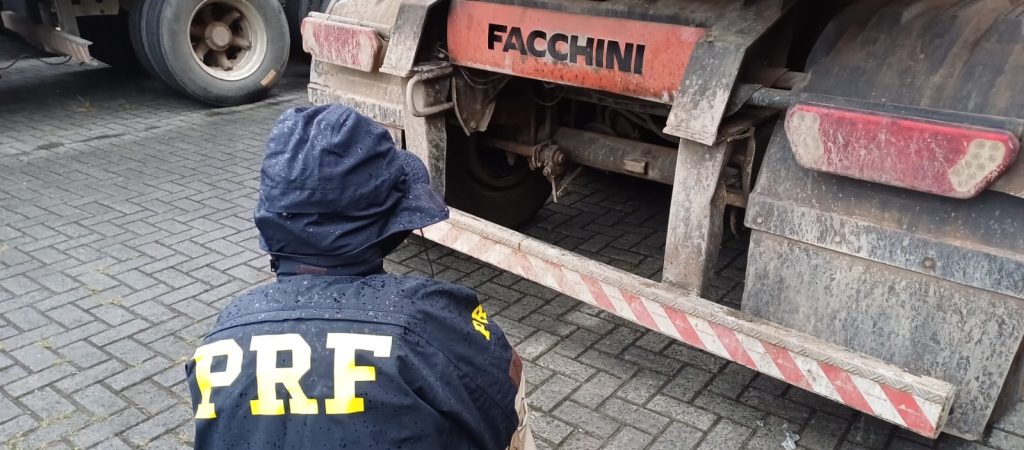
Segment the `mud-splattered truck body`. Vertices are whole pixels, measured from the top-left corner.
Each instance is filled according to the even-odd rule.
[[[525,0],[339,0],[302,23],[303,46],[313,57],[308,96],[314,103],[343,102],[372,117],[427,163],[434,183],[454,208],[451,220],[424,230],[426,237],[706,351],[932,438],[943,432],[977,440],[1004,408],[1021,397],[1020,347],[1024,330],[1024,165],[1018,162],[1024,103],[1024,2],[1003,0],[813,1]],[[548,201],[570,189],[580,166],[620,173],[672,185],[661,280],[649,280],[513,231]],[[731,309],[703,298],[718,254],[726,211],[740,210],[751,233],[741,310]]]

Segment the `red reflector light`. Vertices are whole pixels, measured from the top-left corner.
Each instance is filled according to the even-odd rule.
[[[979,194],[1000,176],[1016,159],[1019,149],[1019,139],[1008,131],[837,108],[803,104],[798,104],[788,111],[785,121],[785,128],[793,151],[800,165],[813,170],[956,198],[970,198]]]
[[[371,72],[377,69],[383,43],[376,30],[369,28],[321,19],[314,17],[307,17],[302,21],[301,30],[304,51],[311,54],[314,59],[366,72]]]

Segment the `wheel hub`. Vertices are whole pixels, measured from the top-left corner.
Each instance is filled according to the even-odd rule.
[[[202,0],[193,12],[189,24],[188,32],[194,58],[201,68],[209,74],[220,79],[229,81],[242,79],[254,73],[263,61],[267,47],[266,29],[263,19],[248,0]]]
[[[205,36],[205,40],[207,44],[212,50],[221,51],[228,49],[232,38],[232,33],[230,27],[223,23],[218,21],[209,24],[206,29]]]

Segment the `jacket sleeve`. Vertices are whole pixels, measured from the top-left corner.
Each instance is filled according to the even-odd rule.
[[[416,335],[411,341],[422,348],[413,353],[416,361],[410,361],[409,369],[422,372],[417,379],[422,380],[420,392],[431,397],[432,406],[462,428],[470,437],[472,448],[503,449],[508,446],[512,435],[519,425],[515,407],[515,399],[521,375],[521,362],[502,331],[486,312],[472,291],[455,285],[428,280],[424,280],[408,291],[415,296],[417,325],[412,332]]]

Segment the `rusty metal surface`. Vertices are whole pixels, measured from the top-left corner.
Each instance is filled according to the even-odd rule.
[[[673,181],[675,172],[677,149],[630,140],[567,127],[559,127],[555,132],[552,140],[538,145],[529,145],[493,138],[487,138],[482,142],[487,147],[512,153],[536,160],[548,149],[555,149],[566,159],[561,163],[570,162],[605,171],[618,173],[671,185]]]
[[[839,16],[825,32],[813,51],[808,63],[810,76],[806,92],[853,98],[889,104],[904,105],[1020,119],[1024,117],[1024,70],[1020,69],[1024,61],[1024,4],[1018,1],[994,0],[925,0],[913,2],[891,2],[884,0],[869,0],[858,3]],[[995,183],[994,189],[1024,198],[1024,172],[1019,163]]]
[[[787,109],[795,103],[796,99],[796,93],[786,90],[746,85],[738,85],[739,91],[734,91],[733,98],[741,100],[743,104],[778,109]],[[739,106],[737,106],[735,111],[739,111]]]
[[[1024,200],[997,192],[986,192],[968,202],[810,171],[797,165],[780,125],[772,140],[747,211],[746,224],[759,232],[785,238],[815,250],[817,257],[802,249],[799,258],[783,263],[783,247],[757,248],[766,239],[758,239],[751,246],[751,253],[761,255],[749,261],[744,306],[760,316],[793,326],[905,367],[918,368],[940,378],[959,381],[960,394],[950,417],[949,430],[959,436],[976,437],[981,432],[1021,340],[1018,325],[992,326],[981,340],[962,329],[964,321],[997,321],[1006,316],[1019,320],[1024,292]],[[873,329],[871,335],[858,328],[843,328],[834,319],[855,313]],[[929,340],[945,350],[921,353],[919,340]],[[855,266],[875,275],[851,277],[850,268]],[[850,305],[850,311],[837,316],[844,305]],[[817,304],[823,298],[832,302],[829,306]]]
[[[554,141],[565,153],[571,161],[594,168],[624,174],[654,181],[665,184],[673,184],[678,149],[609,136],[562,126],[555,131]]]
[[[533,8],[463,0],[453,0],[448,19],[448,51],[453,63],[463,66],[621,94],[670,104],[685,72],[693,46],[704,33],[702,29],[678,25],[645,22],[619,18],[608,18],[597,15],[580,15]]]
[[[974,440],[981,436],[1000,391],[1013,357],[1024,335],[1024,310],[1019,299],[944,281],[816,247],[762,232],[755,232],[751,243],[743,310],[784,326],[790,327],[887,361],[911,371],[945,380],[957,386],[957,394],[944,431]]]

